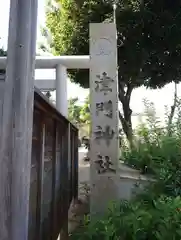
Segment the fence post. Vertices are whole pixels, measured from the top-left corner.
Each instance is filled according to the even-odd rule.
[[[72,145],[71,136],[72,138],[71,133],[71,126],[69,122],[68,125],[68,186],[69,190],[68,188],[69,192],[68,190],[69,194],[68,195],[69,205],[71,201],[70,202],[71,198],[70,200],[72,193],[72,189],[71,189],[72,184],[71,180],[72,182],[72,160],[71,162],[72,158]]]
[[[39,148],[40,153],[40,157],[38,173],[38,195],[37,210],[38,208],[37,217],[37,239],[41,239],[42,235],[42,227],[41,223],[42,215],[42,204],[43,188],[43,184],[44,162],[45,144],[45,126],[44,117],[42,117],[41,120],[41,127],[40,146],[40,150]]]
[[[69,168],[70,150],[70,123],[68,123],[65,132],[65,137],[63,140],[63,148],[64,150],[62,166],[63,168],[63,172],[62,183],[63,181],[62,188],[62,193],[64,197],[63,202],[63,206],[65,210],[63,210],[63,217],[64,219],[60,234],[60,239],[64,240],[68,240],[68,218],[69,200]]]
[[[11,0],[10,10],[8,49],[7,65],[4,95],[4,102],[2,112],[2,129],[0,145],[1,156],[0,157],[0,187],[1,191],[0,198],[0,239],[7,240],[21,240],[19,239],[28,240],[28,222],[29,200],[30,181],[31,161],[32,128],[33,116],[33,111],[34,83],[33,78],[34,72],[35,50],[37,14],[33,14],[37,12],[37,0]]]
[[[53,137],[53,157],[52,162],[53,166],[52,168],[53,172],[52,177],[52,205],[51,203],[52,219],[51,225],[52,233],[52,239],[55,239],[56,227],[57,222],[56,221],[56,198],[57,194],[56,189],[56,175],[57,159],[57,122],[58,121],[54,120],[54,124]]]

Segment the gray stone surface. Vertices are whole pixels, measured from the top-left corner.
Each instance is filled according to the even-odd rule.
[[[119,199],[125,199],[129,200],[134,192],[135,188],[135,185],[139,185],[141,189],[147,184],[148,184],[153,181],[154,181],[154,179],[148,176],[143,175],[137,170],[131,168],[127,166],[122,162],[120,160],[119,164],[119,168],[118,173],[119,177],[118,186],[118,195]],[[83,158],[83,151],[85,154],[86,150],[85,149],[81,149],[80,151],[79,166],[79,183],[80,185],[85,184],[89,184],[90,180],[90,163],[84,162],[82,158]]]
[[[103,23],[97,24],[90,24],[90,86],[91,126],[90,157],[90,193],[91,191],[90,200],[90,208],[91,216],[104,214],[109,202],[118,199],[118,180],[119,178],[117,173],[118,167],[118,100],[117,67],[117,50],[116,27],[114,23]]]

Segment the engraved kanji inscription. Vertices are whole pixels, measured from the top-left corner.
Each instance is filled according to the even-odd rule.
[[[106,72],[103,72],[101,77],[101,75],[99,75],[95,76],[99,79],[99,81],[95,81],[96,85],[95,90],[97,92],[104,92],[104,95],[106,95],[110,92],[112,92],[111,83],[115,81],[114,80],[108,76]]]
[[[113,129],[111,129],[111,127],[107,125],[106,127],[105,125],[105,130],[102,130],[104,129],[100,126],[97,126],[97,128],[95,132],[94,131],[95,139],[99,141],[100,139],[104,139],[105,140],[107,145],[109,146],[110,144],[110,140],[112,140],[114,136],[115,133]]]
[[[97,165],[97,172],[98,174],[102,174],[107,172],[111,172],[116,173],[116,171],[113,167],[112,168],[113,164],[109,156],[105,155],[107,156],[103,156],[99,154],[97,156],[97,160],[95,162]]]
[[[104,115],[110,118],[112,118],[113,114],[113,105],[111,100],[104,102],[96,103],[96,114],[98,117],[99,113],[99,112],[103,112]]]

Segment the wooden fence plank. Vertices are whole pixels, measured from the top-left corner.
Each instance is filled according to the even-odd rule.
[[[52,188],[52,197],[51,210],[52,214],[51,229],[52,232],[50,240],[51,238],[51,240],[55,239],[55,234],[56,228],[55,230],[56,224],[56,217],[55,219],[56,211],[56,194],[57,196],[56,189],[56,167],[57,159],[56,154],[57,146],[57,123],[58,122],[54,121],[53,132],[53,145],[52,149],[53,153],[53,158],[52,160],[53,168],[52,172],[53,171]]]
[[[41,130],[40,128],[41,133],[40,148],[40,158],[39,162],[38,177],[38,191],[37,208],[37,239],[41,239],[42,237],[42,226],[41,222],[42,216],[42,207],[43,185],[43,178],[44,166],[44,162],[45,144],[45,123],[43,119],[44,119],[42,116],[41,126]]]

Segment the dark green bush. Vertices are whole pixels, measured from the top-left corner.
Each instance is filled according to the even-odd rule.
[[[170,114],[165,114],[166,120],[166,124],[164,128],[160,123],[160,119],[156,115],[154,104],[144,99],[145,113],[147,116],[145,123],[141,122],[135,130],[135,149],[130,149],[127,147],[122,148],[121,154],[121,158],[126,164],[139,170],[143,173],[147,173],[156,174],[161,171],[166,167],[167,170],[173,163],[174,168],[178,164],[181,154],[181,124],[180,126],[181,118],[181,102],[178,100],[176,116],[173,123],[170,125],[168,125],[168,116],[166,116]],[[173,133],[170,135],[169,133]]]
[[[127,149],[123,150],[122,153],[122,158],[126,164],[139,170],[144,173],[148,173],[155,174],[163,168],[167,168],[171,166],[172,165],[178,167],[179,162],[178,159],[181,159],[181,139],[177,137],[172,137],[164,136],[164,135],[160,137],[159,142],[153,142],[147,143],[143,142],[138,144],[136,148],[131,150]]]
[[[174,198],[162,196],[156,200],[148,201],[144,200],[131,202],[122,202],[118,207],[118,205],[111,209],[105,217],[100,220],[94,221],[93,220],[88,224],[85,225],[77,232],[70,238],[73,240],[181,240],[181,197]]]

